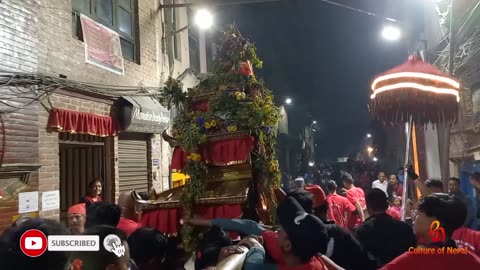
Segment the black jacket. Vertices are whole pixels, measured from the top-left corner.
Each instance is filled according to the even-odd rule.
[[[416,247],[416,238],[411,227],[404,222],[394,220],[390,215],[386,214],[375,215],[370,217],[356,230],[355,234],[361,245],[368,253],[371,259],[375,259],[379,268],[405,252],[411,247]]]
[[[330,238],[333,238],[333,254],[325,254],[338,265],[348,270],[370,270],[377,269],[376,265],[373,261],[368,258],[367,252],[363,250],[359,242],[347,231],[338,226],[334,225],[326,225],[328,234]]]

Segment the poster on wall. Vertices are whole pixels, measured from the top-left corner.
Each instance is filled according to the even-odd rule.
[[[479,123],[480,121],[480,90],[477,90],[472,93],[473,111],[473,119],[474,123]]]
[[[35,192],[23,192],[18,194],[18,210],[19,214],[34,212],[38,211],[38,198],[39,194],[36,190]]]
[[[152,154],[157,154],[157,146],[155,142],[152,142],[151,146],[151,150]]]
[[[42,211],[52,210],[59,209],[60,207],[60,197],[59,190],[56,190],[54,191],[43,192],[42,195]]]
[[[93,20],[82,14],[81,17],[81,22],[84,42],[86,63],[102,68],[123,76],[124,72],[124,61],[122,53],[119,34],[113,31],[107,27]]]

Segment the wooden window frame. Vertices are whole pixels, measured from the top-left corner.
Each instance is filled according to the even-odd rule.
[[[120,0],[111,0],[113,8],[112,12],[113,20],[113,25],[111,25],[97,15],[95,9],[97,1],[103,1],[101,0],[83,0],[89,2],[89,10],[78,10],[74,7],[72,1],[72,28],[73,36],[83,42],[83,37],[81,29],[80,18],[80,14],[84,14],[95,21],[118,33],[120,37],[120,39],[132,44],[133,48],[133,59],[122,56],[127,60],[140,64],[140,47],[138,2],[140,0],[129,0],[131,4],[129,8],[121,4]],[[131,27],[132,31],[131,35],[121,31],[119,28],[118,9],[123,9],[128,12],[131,12],[132,18],[132,23]]]
[[[182,58],[181,51],[181,39],[180,34],[182,33],[177,33],[172,36],[172,43],[173,49],[174,59],[181,61],[181,56]],[[172,29],[174,32],[176,31],[180,28],[179,23],[180,14],[177,14],[181,11],[178,9],[173,8],[171,9],[172,15],[172,19],[171,23],[172,25]],[[175,4],[175,0],[173,0],[172,3]]]

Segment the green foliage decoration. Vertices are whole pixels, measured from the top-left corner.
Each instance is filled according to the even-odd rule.
[[[167,107],[169,110],[175,107],[178,109],[183,110],[183,105],[187,99],[187,94],[183,91],[181,83],[177,79],[169,78],[165,84],[165,85],[160,93],[158,98],[161,104]]]
[[[219,54],[219,58],[215,60],[215,67],[211,76],[201,81],[199,85],[185,93],[179,93],[178,85],[171,80],[160,96],[168,104],[186,109],[173,121],[173,133],[183,150],[188,153],[187,162],[182,171],[189,175],[190,179],[184,187],[180,202],[185,217],[190,217],[193,213],[193,207],[199,199],[216,196],[206,189],[207,175],[207,166],[202,163],[199,151],[199,146],[207,142],[209,135],[221,134],[240,131],[247,131],[254,137],[255,145],[252,155],[252,164],[258,175],[262,175],[263,179],[253,179],[253,181],[265,181],[260,184],[272,188],[280,187],[280,172],[275,152],[276,136],[275,128],[280,118],[279,108],[274,104],[272,92],[265,86],[263,81],[258,81],[253,74],[253,70],[240,70],[240,64],[247,62],[260,69],[263,62],[257,56],[255,46],[245,39],[234,26],[229,26],[224,33]],[[187,225],[182,225],[182,233],[183,246],[188,252],[193,250],[199,236],[195,229]],[[208,112],[203,112],[192,110],[194,103],[203,100],[208,100]],[[275,207],[273,199],[267,202],[269,208],[274,212]],[[271,221],[275,220],[274,213],[271,213]]]

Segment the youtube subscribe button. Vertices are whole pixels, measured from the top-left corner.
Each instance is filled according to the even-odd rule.
[[[99,251],[100,247],[100,241],[98,235],[52,235],[48,237],[48,250],[51,251]]]
[[[20,248],[24,254],[30,257],[37,257],[41,255],[46,251],[47,247],[47,238],[44,233],[39,230],[31,229],[22,234],[20,241]]]

